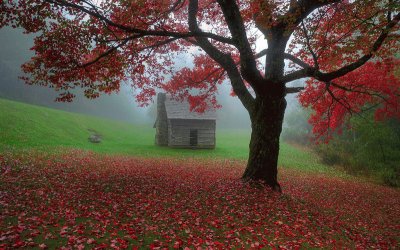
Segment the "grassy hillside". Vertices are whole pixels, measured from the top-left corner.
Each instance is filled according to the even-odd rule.
[[[44,150],[51,150],[56,147],[66,147],[84,149],[102,153],[138,155],[148,157],[161,157],[165,156],[182,157],[205,157],[239,159],[246,160],[248,153],[248,146],[250,135],[248,130],[217,130],[217,146],[215,150],[172,149],[153,145],[155,132],[152,126],[137,126],[132,124],[67,112],[0,99],[0,150],[10,147],[18,149],[28,149],[32,148]],[[282,143],[281,147],[280,164],[284,166],[311,170],[324,171],[328,169],[324,166],[318,163],[318,159],[313,153],[304,151],[289,145]],[[87,141],[91,131],[95,131],[102,135],[103,141],[97,145]]]

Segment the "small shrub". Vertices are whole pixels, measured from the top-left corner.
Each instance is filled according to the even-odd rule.
[[[385,170],[381,172],[381,174],[380,178],[383,182],[386,185],[394,187],[400,187],[400,172],[397,168],[397,170],[390,168],[389,169],[385,169]]]
[[[330,145],[325,144],[323,145],[319,145],[315,147],[315,149],[318,154],[321,158],[321,160],[324,164],[331,165],[337,165],[342,163],[342,160],[337,151],[333,149],[334,148]]]

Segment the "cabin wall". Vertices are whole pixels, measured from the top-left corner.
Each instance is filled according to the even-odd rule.
[[[165,106],[166,95],[162,93],[159,93],[157,97],[157,118],[155,126],[156,129],[155,142],[156,145],[165,146],[169,145],[168,144],[168,123],[167,114]]]
[[[168,146],[172,147],[191,148],[215,148],[216,138],[215,140],[216,120],[195,120],[173,119],[168,119],[168,139],[169,141]],[[190,129],[197,130],[197,146],[191,146],[190,139]]]

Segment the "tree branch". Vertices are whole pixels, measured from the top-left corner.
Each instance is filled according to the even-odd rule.
[[[400,13],[398,13],[386,26],[372,46],[369,53],[361,57],[354,62],[344,66],[341,68],[332,72],[324,73],[314,68],[305,68],[294,72],[287,75],[283,77],[283,81],[287,83],[288,82],[299,79],[307,77],[313,77],[318,80],[325,82],[329,82],[335,79],[345,75],[357,69],[366,63],[370,59],[373,57],[374,53],[378,51],[388,36],[391,30],[395,25],[399,23],[400,19]]]
[[[346,109],[350,114],[350,115],[354,113],[352,112],[356,112],[351,108],[351,106],[345,99],[336,97],[332,91],[331,89],[330,91],[329,84],[327,84],[326,90],[332,98],[332,100],[334,100]],[[341,101],[342,99],[343,101],[343,102]],[[332,102],[331,105],[333,104]]]
[[[343,76],[348,73],[351,72],[365,64],[369,59],[373,57],[374,53],[377,52],[382,45],[389,33],[392,27],[393,28],[400,20],[400,13],[398,13],[382,32],[378,38],[374,43],[369,53],[363,56],[356,61],[341,68],[335,71],[328,73],[322,73],[318,78],[324,81],[330,81],[339,77]],[[320,74],[319,72],[318,75]]]
[[[305,89],[304,87],[286,87],[286,93],[288,94],[292,94],[297,93]]]
[[[313,68],[313,67],[300,59],[296,57],[291,54],[287,53],[284,53],[284,58],[290,60],[300,66],[304,68]],[[263,49],[255,55],[255,59],[257,59],[267,55],[268,51],[268,49]]]
[[[249,110],[253,108],[254,98],[252,97],[244,83],[235,63],[231,56],[223,53],[215,47],[204,37],[196,37],[196,44],[202,48],[211,58],[223,67],[226,71],[231,81],[232,86],[235,93],[245,107],[245,108]],[[188,18],[189,28],[191,32],[199,32],[200,29],[197,23],[198,4],[198,0],[189,0]]]
[[[305,69],[314,69],[314,67],[313,67],[302,60],[288,53],[285,53],[284,55],[285,59],[291,60],[291,61],[304,68]]]
[[[130,39],[129,38],[125,38],[121,43],[116,46],[114,46],[109,49],[103,53],[101,54],[93,60],[89,62],[83,64],[79,64],[78,62],[78,67],[80,67],[84,68],[94,64],[99,61],[103,58],[106,57],[115,51],[119,48],[120,48],[126,44]]]
[[[46,2],[60,6],[69,7],[83,12],[104,22],[108,25],[119,29],[125,32],[132,33],[140,34],[146,36],[159,36],[180,38],[197,37],[205,37],[227,44],[234,44],[231,38],[224,37],[208,32],[189,32],[185,33],[168,31],[162,30],[145,30],[113,22],[109,19],[103,15],[95,11],[92,11],[84,7],[84,6],[63,0],[43,0]]]
[[[315,68],[319,68],[318,60],[318,56],[315,53],[311,46],[310,40],[310,36],[309,38],[308,33],[303,21],[300,23],[302,24],[302,28],[304,35],[306,39],[306,44],[308,49],[312,56],[314,62],[314,66]]]
[[[234,44],[238,49],[240,54],[240,58],[241,71],[244,79],[248,81],[252,86],[256,90],[261,87],[264,82],[264,79],[261,74],[257,68],[255,59],[249,41],[248,41],[246,32],[242,17],[238,6],[235,0],[217,0],[224,14],[225,20],[231,33]]]
[[[292,26],[291,31],[290,29],[290,34],[292,33],[294,29],[299,23],[311,13],[315,10],[319,8],[330,4],[339,2],[341,0],[298,0],[300,1],[295,1],[291,2],[290,7],[288,11],[285,15],[281,17],[282,21],[277,25],[279,26],[283,26],[287,27]],[[295,21],[290,21],[293,20]],[[294,23],[289,23],[292,22]]]
[[[268,49],[264,49],[262,50],[256,54],[255,54],[254,58],[257,59],[267,55]]]
[[[365,91],[361,90],[357,90],[353,88],[348,88],[344,86],[338,84],[334,82],[330,82],[326,85],[330,85],[332,86],[348,92],[353,92],[366,95],[375,96],[381,99],[385,102],[389,102],[389,100],[384,96],[378,93],[374,92],[370,92],[366,90]]]

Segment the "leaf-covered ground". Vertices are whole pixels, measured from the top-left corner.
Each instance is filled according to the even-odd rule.
[[[400,191],[360,181],[301,171],[280,169],[280,178],[284,191],[282,195],[244,184],[239,179],[245,165],[244,161],[184,159],[149,159],[120,156],[104,156],[78,151],[71,151],[60,154],[36,153],[31,151],[20,154],[10,152],[0,154],[0,249],[22,247],[78,249],[141,248],[161,249],[166,248],[194,249],[255,248],[369,248],[394,249],[399,247],[400,237]]]

